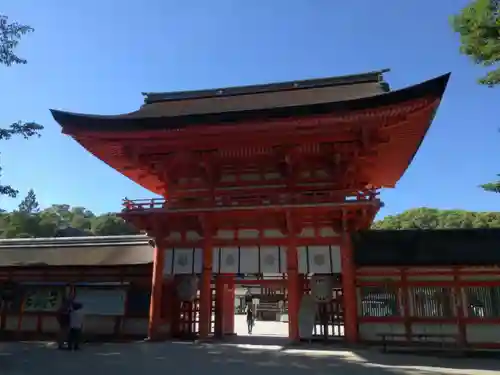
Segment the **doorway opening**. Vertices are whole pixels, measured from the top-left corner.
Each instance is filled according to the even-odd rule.
[[[235,279],[235,324],[234,331],[239,336],[258,336],[281,337],[288,337],[288,301],[285,275],[247,275]],[[249,328],[248,319],[253,319],[253,325]]]

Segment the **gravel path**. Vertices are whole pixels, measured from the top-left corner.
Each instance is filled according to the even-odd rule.
[[[448,374],[487,375],[500,374],[500,361],[487,360],[440,358],[391,354],[383,355],[377,350],[360,351],[355,353],[341,350],[316,350],[284,349],[278,345],[264,344],[264,338],[255,338],[241,337],[232,344],[199,344],[170,342],[166,343],[150,343],[142,342],[123,344],[104,344],[88,345],[80,352],[57,351],[51,343],[0,343],[0,375],[48,375],[65,374],[78,375],[181,374],[214,375],[218,374],[259,375],[324,375],[339,374],[354,375],[359,374],[382,375],[399,374],[420,375]],[[279,343],[280,338],[269,338]],[[245,340],[252,343],[243,344]]]

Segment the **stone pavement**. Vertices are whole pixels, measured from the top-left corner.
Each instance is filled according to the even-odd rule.
[[[288,337],[288,324],[283,322],[261,321],[256,321],[255,325],[253,328],[253,336],[269,336],[284,337]],[[235,315],[235,333],[239,336],[248,336],[248,332],[246,320],[246,315]]]
[[[478,360],[474,359],[442,358],[390,354],[384,355],[377,350],[350,351],[344,350],[316,350],[290,349],[264,342],[265,338],[244,337],[235,339],[234,343],[199,344],[170,342],[164,343],[154,343],[140,342],[124,344],[103,344],[87,345],[79,352],[57,351],[53,344],[41,343],[0,343],[0,375],[56,375],[60,374],[83,375],[133,375],[181,374],[214,375],[218,374],[259,375],[324,375],[339,374],[354,375],[358,374],[385,375],[403,374],[410,375],[438,375],[451,374],[474,375],[500,375],[500,361],[485,359]],[[277,338],[267,338],[275,341],[284,340]]]
[[[284,337],[288,337],[288,323],[284,322],[262,321],[257,320],[255,325],[253,329],[253,336],[269,336]],[[248,336],[246,320],[246,315],[235,315],[235,333],[239,336]],[[337,336],[343,336],[343,327],[341,326],[339,327],[335,327]],[[316,332],[320,332],[321,328],[318,324],[317,329],[319,330]],[[332,335],[332,328],[331,326],[329,334]]]

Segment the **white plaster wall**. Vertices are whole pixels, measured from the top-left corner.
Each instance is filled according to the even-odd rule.
[[[34,332],[37,330],[37,326],[38,318],[36,315],[24,315],[22,318],[22,322],[21,324],[20,331],[25,332]]]
[[[45,333],[54,333],[59,331],[59,325],[56,317],[54,316],[45,316],[43,317],[42,318],[42,332]]]
[[[238,230],[238,238],[245,239],[254,239],[259,237],[259,230],[253,229],[242,229]]]
[[[466,338],[468,343],[500,343],[500,325],[496,324],[470,324],[466,326]]]
[[[88,315],[84,317],[83,332],[85,334],[113,334],[115,325],[115,316],[106,316]]]
[[[405,334],[405,328],[404,324],[400,323],[359,323],[359,335],[361,340],[372,341],[381,341],[379,334],[387,333],[400,334]],[[399,340],[404,341],[406,337],[396,337],[395,340]]]
[[[286,238],[286,234],[285,236],[281,231],[282,230],[274,229],[264,229],[263,237],[268,238]]]
[[[457,324],[440,324],[418,323],[413,323],[411,327],[413,334],[426,334],[449,335],[458,335],[459,331]],[[428,341],[433,341],[442,342],[443,338],[439,337],[433,338],[434,337],[429,337],[425,339]]]
[[[260,175],[256,173],[244,173],[239,176],[241,181],[260,181],[261,179]]]
[[[202,239],[202,235],[201,237],[198,232],[194,231],[187,231],[186,234],[186,239],[189,241],[198,241]]]
[[[6,322],[5,327],[6,331],[17,331],[18,323],[18,315],[8,315],[6,318]]]
[[[230,230],[218,230],[215,237],[219,239],[233,239],[234,237],[234,231]]]
[[[319,235],[321,237],[337,237],[338,235],[333,229],[333,228],[327,227],[320,228]]]
[[[148,326],[148,318],[125,318],[123,322],[122,331],[125,335],[142,335],[147,336]]]
[[[182,237],[181,233],[179,232],[170,232],[168,237],[166,238],[170,241],[181,241]]]
[[[306,238],[310,238],[315,237],[315,231],[313,227],[304,227],[299,235],[299,237]]]

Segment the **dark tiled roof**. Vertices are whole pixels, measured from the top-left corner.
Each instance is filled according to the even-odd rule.
[[[449,73],[431,80],[397,91],[389,92],[378,82],[314,88],[305,88],[301,90],[280,91],[207,98],[156,102],[143,106],[140,110],[123,115],[107,116],[80,114],[55,110],[51,111],[54,118],[66,131],[78,130],[101,131],[135,131],[161,129],[178,129],[199,125],[215,124],[233,126],[242,121],[255,122],[284,118],[295,118],[333,114],[337,115],[353,111],[401,104],[410,100],[427,97],[441,98],[448,82]]]
[[[177,92],[143,93],[145,104],[151,104],[160,102],[207,98],[222,97],[266,93],[272,93],[288,91],[296,91],[308,89],[327,87],[368,84],[378,84],[383,91],[389,91],[389,86],[383,81],[383,74],[390,71],[387,69],[383,70],[358,74],[314,79],[300,80],[284,82],[245,86],[188,91]]]
[[[451,266],[455,265],[466,266],[495,266],[500,265],[500,229],[444,229],[442,230],[376,230],[354,233],[353,240],[355,255],[355,261],[358,266]]]
[[[0,240],[0,267],[52,266],[107,266],[148,264],[153,262],[153,243],[147,236],[109,236],[107,237],[76,237],[33,239],[12,239]]]

